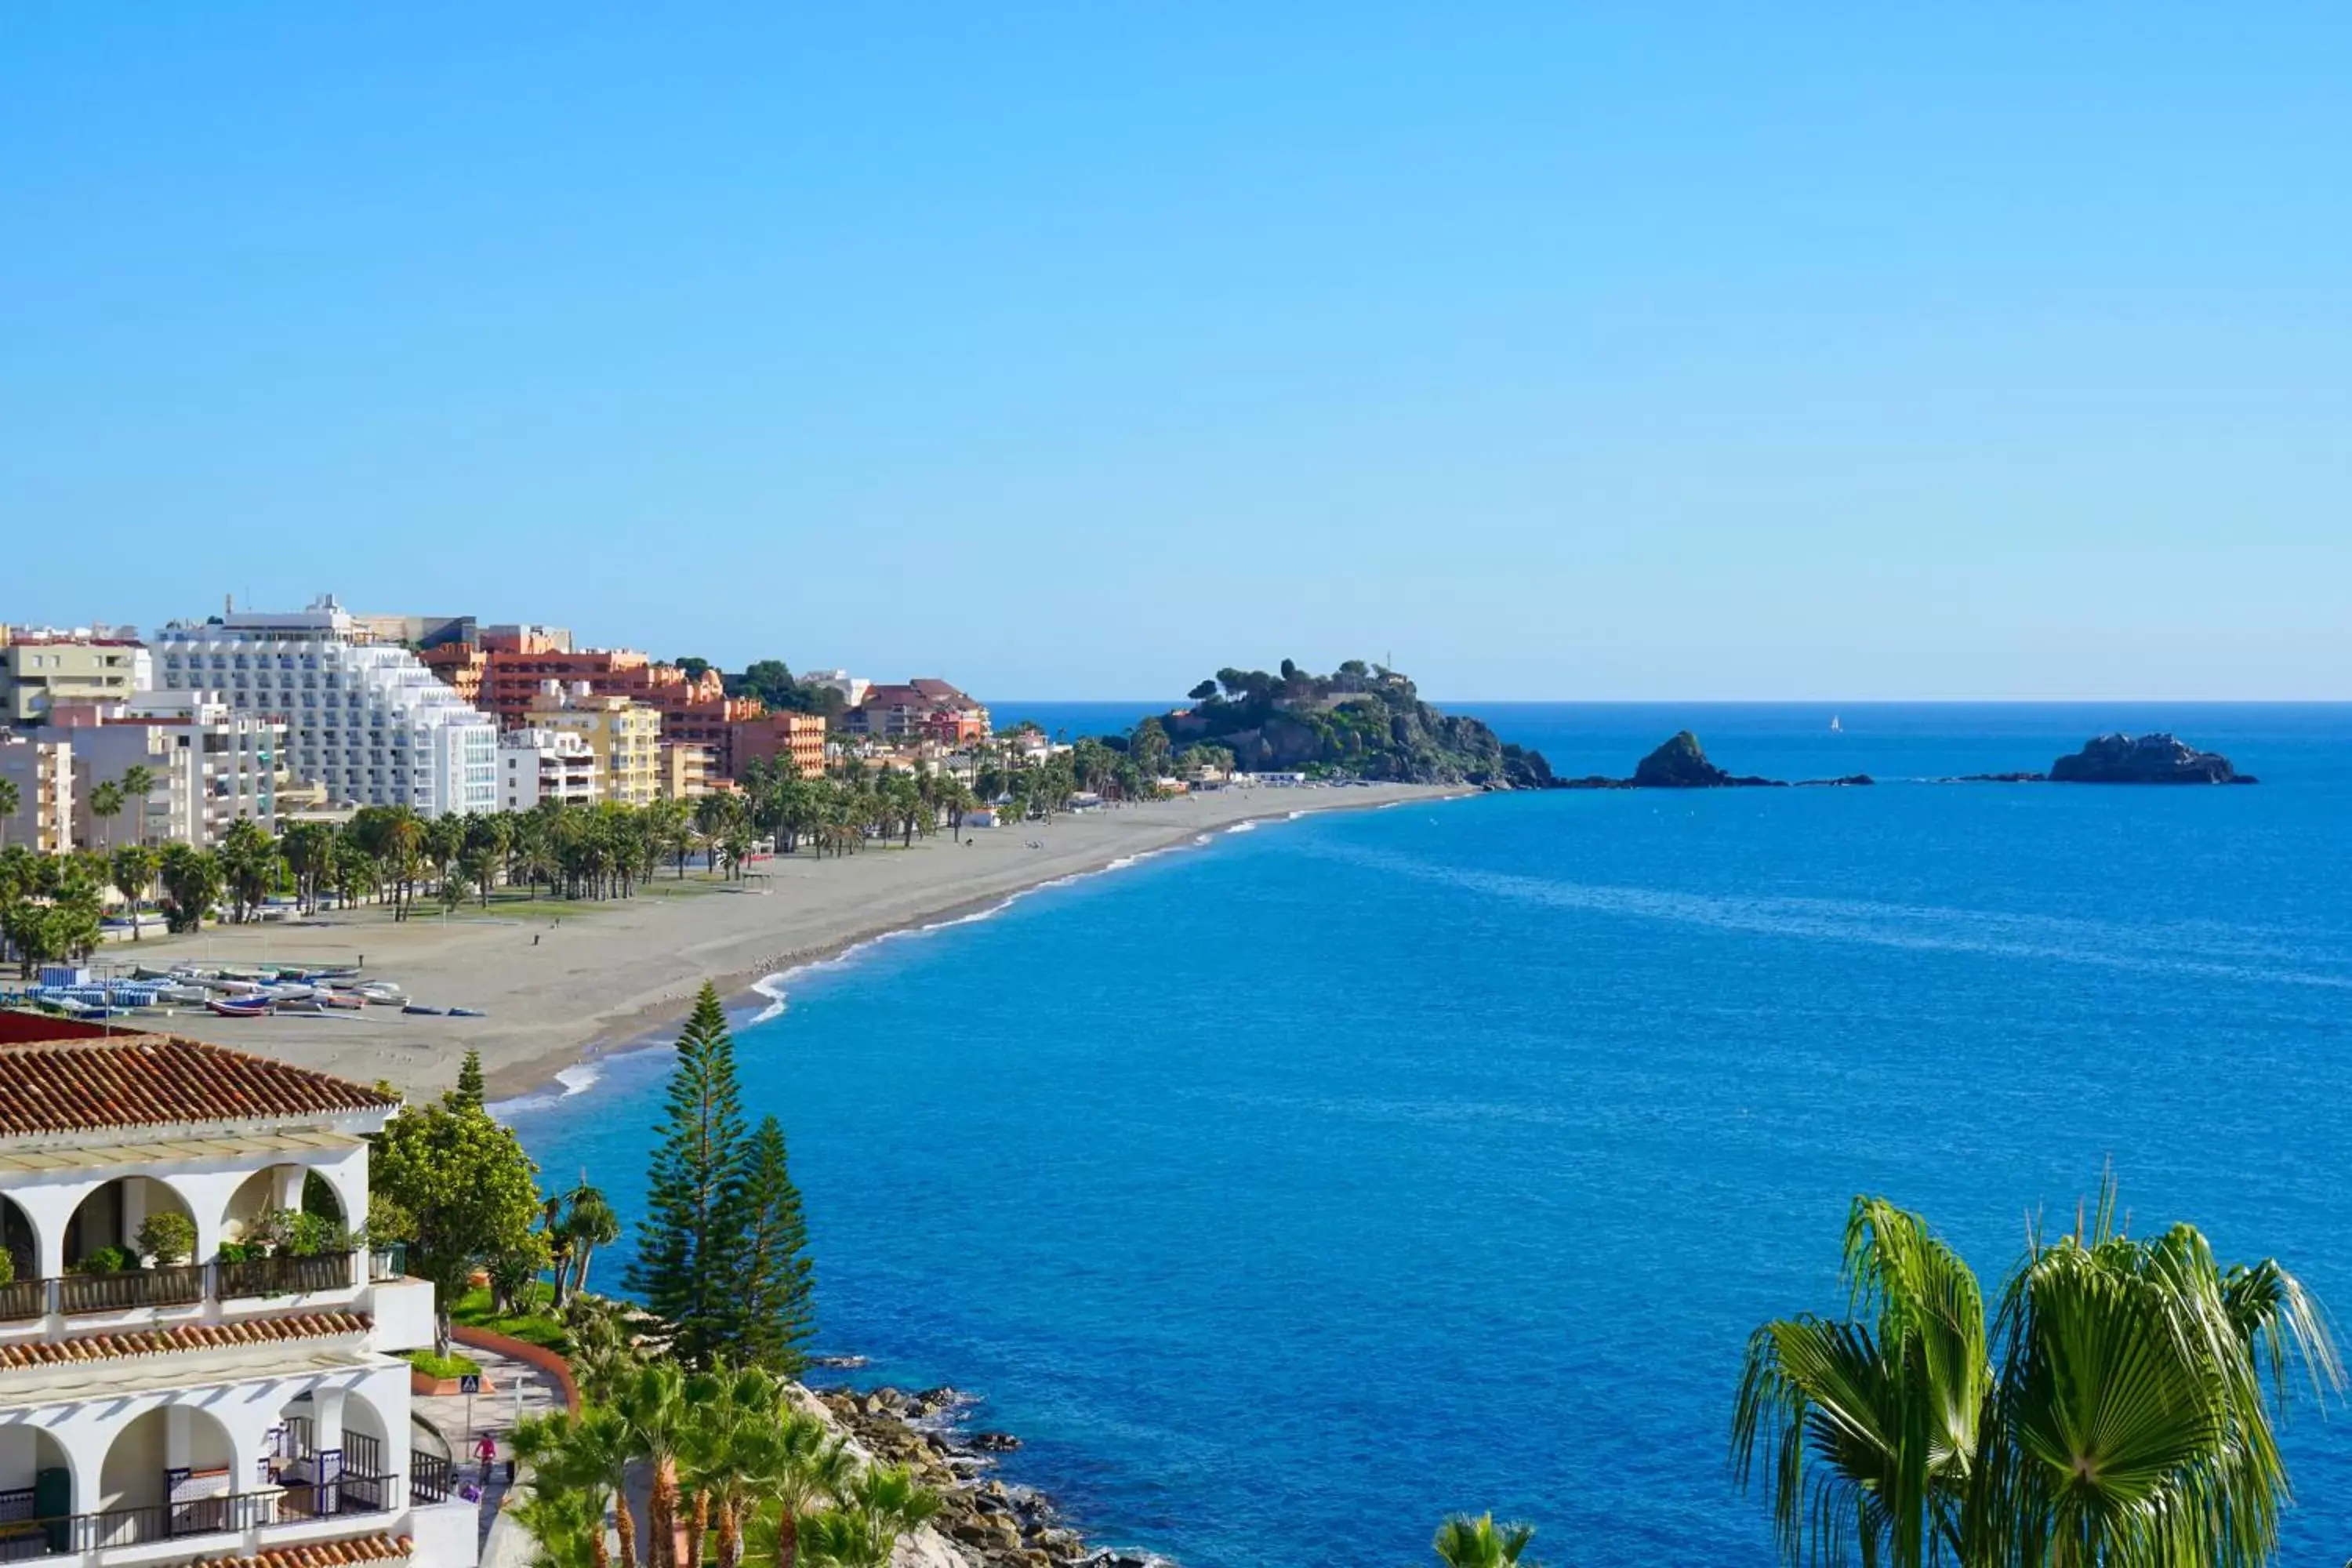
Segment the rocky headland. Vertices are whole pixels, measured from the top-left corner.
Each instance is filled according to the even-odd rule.
[[[967,1430],[964,1418],[976,1402],[950,1387],[909,1393],[887,1386],[866,1391],[835,1387],[811,1391],[829,1419],[846,1432],[856,1446],[880,1463],[908,1465],[919,1480],[940,1494],[943,1507],[918,1541],[902,1544],[901,1563],[921,1563],[928,1568],[1171,1568],[1162,1559],[1088,1545],[1064,1519],[1051,1499],[1034,1489],[1008,1483],[994,1474],[998,1455],[1020,1448],[1019,1438],[1002,1432]]]
[[[1664,789],[1817,787],[1869,785],[1875,782],[1866,773],[1838,778],[1799,781],[1792,786],[1789,781],[1733,774],[1709,762],[1696,734],[1684,730],[1640,760],[1632,777],[1615,778],[1600,775],[1555,782],[1552,787],[1573,789]]]
[[[2200,751],[2167,732],[2151,732],[2137,736],[2118,732],[2094,737],[2076,752],[2058,758],[2046,773],[2015,773],[1964,775],[1961,782],[2194,784],[2250,784],[2259,782],[2253,775],[2239,773],[2228,758],[2217,752]]]

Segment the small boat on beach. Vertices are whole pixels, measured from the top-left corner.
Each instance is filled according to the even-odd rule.
[[[446,1016],[457,1017],[481,1017],[485,1016],[482,1011],[471,1008],[453,1006],[446,1009]]]
[[[362,998],[352,994],[321,991],[316,999],[326,1007],[341,1010],[355,1011],[362,1008],[364,1005]]]
[[[409,1015],[437,1016],[446,1016],[444,1009],[417,1004],[411,1003],[402,1005],[402,1013]]]
[[[249,1018],[266,1016],[270,1010],[268,1005],[262,1002],[234,1001],[212,998],[205,1000],[205,1006],[210,1011],[219,1016]]]

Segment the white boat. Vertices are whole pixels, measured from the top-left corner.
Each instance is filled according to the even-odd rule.
[[[1829,727],[1832,732],[1842,732],[1842,724],[1838,716],[1833,714]]]

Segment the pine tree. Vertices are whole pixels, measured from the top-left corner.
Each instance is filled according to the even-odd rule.
[[[646,1215],[638,1226],[638,1245],[625,1282],[654,1313],[676,1326],[675,1355],[691,1366],[709,1365],[740,1311],[735,1300],[745,1141],[731,1038],[716,990],[707,983],[677,1044],[678,1062],[670,1081],[660,1141],[650,1163]]]
[[[445,1098],[445,1103],[453,1110],[484,1108],[486,1101],[485,1081],[478,1050],[469,1048],[465,1055],[456,1086]]]
[[[733,1358],[788,1375],[799,1372],[804,1364],[802,1348],[814,1332],[811,1262],[808,1256],[802,1199],[789,1174],[786,1138],[775,1116],[764,1118],[750,1142],[739,1191],[740,1240],[728,1350]]]

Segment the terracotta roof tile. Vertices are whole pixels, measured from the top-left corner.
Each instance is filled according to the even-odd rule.
[[[0,1136],[78,1131],[102,1128],[239,1121],[391,1109],[399,1102],[357,1083],[230,1048],[167,1035],[55,1039],[0,1045]]]
[[[347,1540],[307,1543],[267,1551],[255,1555],[203,1559],[192,1568],[338,1568],[341,1565],[404,1561],[412,1554],[413,1538],[376,1535]]]
[[[175,1352],[363,1335],[371,1325],[366,1314],[340,1311],[323,1311],[216,1324],[185,1324],[165,1329],[93,1334],[47,1342],[0,1344],[0,1372]]]

